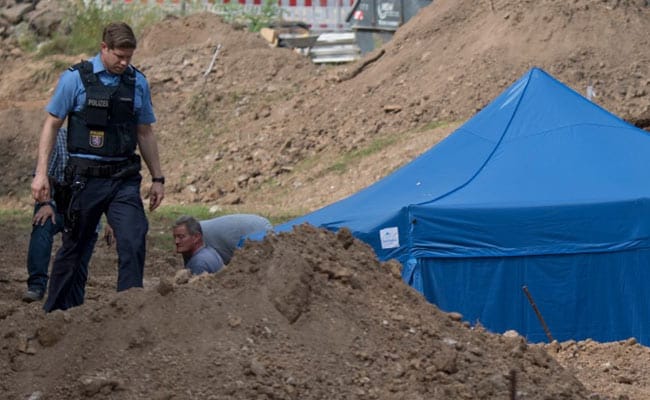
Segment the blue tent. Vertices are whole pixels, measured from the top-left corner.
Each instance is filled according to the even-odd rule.
[[[335,231],[346,226],[358,238],[372,246],[380,260],[397,259],[404,265],[403,278],[442,310],[460,312],[468,322],[479,323],[494,333],[514,329],[532,342],[545,341],[550,336],[559,340],[591,338],[603,342],[633,338],[650,345],[650,219],[650,136],[581,96],[542,70],[533,68],[451,135],[413,161],[378,182],[338,202],[276,227],[279,232],[305,222]],[[548,328],[547,333],[522,287],[526,286]]]

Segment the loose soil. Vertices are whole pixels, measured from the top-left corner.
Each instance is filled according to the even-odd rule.
[[[529,344],[512,332],[500,336],[463,322],[460,315],[442,312],[400,281],[397,263],[379,263],[370,249],[343,230],[335,234],[306,226],[244,246],[223,273],[194,279],[184,275],[180,258],[157,240],[149,240],[144,288],[115,294],[116,249],[99,243],[92,260],[85,305],[66,311],[43,314],[40,303],[25,305],[19,298],[25,286],[28,228],[15,222],[0,233],[0,338],[0,391],[6,399],[104,398],[109,399],[484,399],[650,399],[649,349],[629,339],[614,343],[580,342]],[[134,62],[149,78],[158,119],[155,127],[167,181],[165,204],[206,205],[230,212],[249,211],[277,218],[302,214],[342,198],[374,182],[437,143],[529,69],[538,65],[580,93],[593,86],[596,104],[643,128],[650,122],[650,8],[643,1],[437,0],[399,29],[392,41],[354,64],[320,67],[291,49],[270,47],[260,36],[223,23],[218,16],[208,13],[169,18],[143,33]],[[0,178],[2,210],[28,210],[31,206],[29,187],[45,105],[62,69],[88,55],[37,57],[14,51],[0,59],[0,162],[7,166]],[[167,226],[152,224],[151,233],[165,232]],[[212,69],[208,68],[218,45],[222,45]]]

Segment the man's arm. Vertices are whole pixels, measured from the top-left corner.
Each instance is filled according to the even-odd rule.
[[[48,163],[56,138],[58,130],[63,124],[64,120],[54,116],[52,114],[48,114],[43,125],[38,147],[37,162],[35,173],[31,186],[33,198],[38,202],[46,202],[50,200],[50,187],[48,177]]]
[[[137,128],[139,150],[147,166],[152,177],[159,177],[163,176],[162,170],[160,164],[157,142],[152,126],[149,124],[140,124]],[[150,205],[149,209],[152,211],[156,209],[161,203],[164,197],[164,184],[157,182],[153,182],[149,191]]]

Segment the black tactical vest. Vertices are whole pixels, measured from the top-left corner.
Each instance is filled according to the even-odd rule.
[[[121,75],[120,84],[116,86],[105,86],[93,72],[92,62],[83,61],[69,68],[73,70],[78,70],[86,91],[86,103],[80,111],[71,113],[68,117],[68,132],[67,145],[69,153],[78,153],[91,154],[99,156],[118,157],[133,155],[137,144],[136,118],[134,109],[135,87],[135,71],[131,67]]]

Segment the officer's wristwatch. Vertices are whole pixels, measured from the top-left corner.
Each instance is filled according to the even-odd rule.
[[[156,183],[160,183],[164,185],[165,183],[165,177],[163,176],[159,176],[161,177],[154,177],[152,178],[152,182]]]

